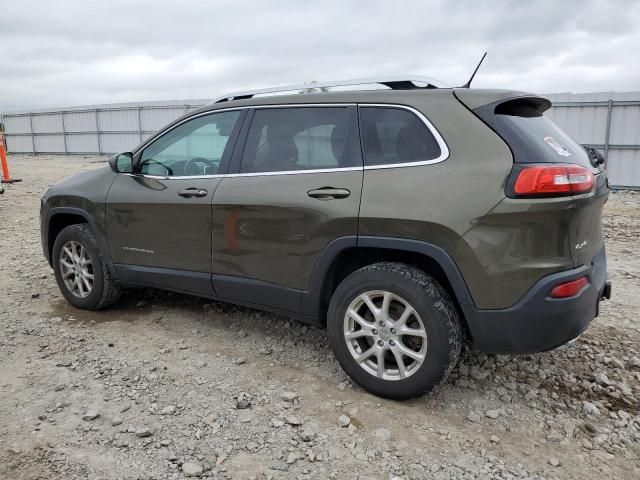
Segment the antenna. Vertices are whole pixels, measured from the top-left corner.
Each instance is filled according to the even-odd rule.
[[[467,82],[459,88],[470,88],[471,83],[475,76],[479,68],[483,62],[487,54],[485,51],[481,59],[473,72],[473,73]]]

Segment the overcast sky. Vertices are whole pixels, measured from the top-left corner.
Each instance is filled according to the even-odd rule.
[[[640,91],[640,1],[630,0],[429,1],[323,0],[313,2],[289,0],[257,1],[201,1],[67,0],[63,2],[19,0],[1,0],[0,5],[0,110],[133,101],[208,98],[230,91],[293,83],[409,73],[431,76],[454,86],[465,82],[485,48],[489,54],[473,85],[477,87],[510,88],[538,92]]]

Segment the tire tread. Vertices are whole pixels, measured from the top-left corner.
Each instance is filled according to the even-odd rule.
[[[97,254],[101,265],[103,286],[100,298],[94,305],[90,305],[84,308],[91,310],[101,310],[113,304],[119,299],[121,292],[120,286],[113,277],[107,263],[102,255],[95,236],[88,224],[75,224],[64,228],[59,235],[64,232],[69,235],[78,239],[88,242]]]
[[[388,275],[402,278],[421,291],[431,301],[433,306],[440,314],[437,320],[443,322],[448,342],[448,357],[444,362],[444,367],[439,371],[439,375],[424,385],[412,387],[408,390],[401,393],[394,390],[375,393],[388,398],[403,400],[417,397],[428,393],[438,386],[445,382],[457,363],[461,352],[463,341],[463,333],[457,309],[448,292],[443,288],[439,282],[425,272],[407,264],[392,262],[380,262],[365,266],[347,276],[339,286],[330,301],[329,314],[333,316],[338,310],[339,296],[335,293],[348,281],[352,282],[358,277],[369,273]],[[328,318],[329,336],[336,352],[335,342],[344,341],[341,337],[341,333],[336,330],[335,325],[343,320],[339,318]],[[365,389],[369,389],[365,382],[352,375],[353,380]],[[343,364],[348,373],[347,367]]]
[[[448,334],[450,350],[449,361],[447,367],[443,372],[442,378],[422,393],[427,393],[437,386],[444,383],[457,364],[462,349],[463,339],[462,330],[457,311],[450,296],[442,286],[432,277],[420,270],[407,264],[391,262],[381,262],[364,267],[360,270],[371,271],[382,271],[391,272],[403,276],[421,288],[431,298],[437,298],[438,309],[443,312]]]

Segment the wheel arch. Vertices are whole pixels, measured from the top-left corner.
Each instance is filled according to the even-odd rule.
[[[46,230],[42,235],[46,242],[45,256],[52,267],[52,261],[53,246],[58,235],[65,228],[72,225],[81,224],[87,224],[96,238],[99,250],[104,259],[110,271],[111,275],[117,278],[117,273],[113,265],[105,240],[97,227],[93,218],[85,211],[81,209],[72,207],[57,207],[52,209],[48,212],[45,224]]]
[[[56,212],[50,216],[48,223],[47,234],[47,257],[51,265],[52,259],[53,244],[60,232],[65,228],[71,225],[88,223],[87,218],[81,214],[68,212]]]
[[[307,294],[303,296],[301,308],[303,313],[316,316],[321,324],[326,324],[326,313],[329,301],[338,284],[352,272],[364,266],[376,263],[389,261],[408,264],[421,270],[435,278],[451,295],[462,319],[465,329],[468,329],[465,313],[474,304],[467,286],[456,264],[449,254],[439,246],[423,241],[388,237],[361,236],[357,237],[345,237],[332,241],[321,254],[315,267]]]

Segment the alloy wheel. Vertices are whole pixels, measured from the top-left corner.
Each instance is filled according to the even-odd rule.
[[[427,349],[427,333],[423,322],[416,310],[403,298],[389,291],[376,290],[361,293],[349,304],[344,319],[344,337],[350,353],[358,365],[370,374],[384,380],[402,380],[416,373],[425,360]]]
[[[67,241],[62,247],[59,260],[60,272],[64,283],[69,292],[78,298],[86,298],[91,294],[94,284],[94,274],[93,265],[86,249],[78,241]]]

